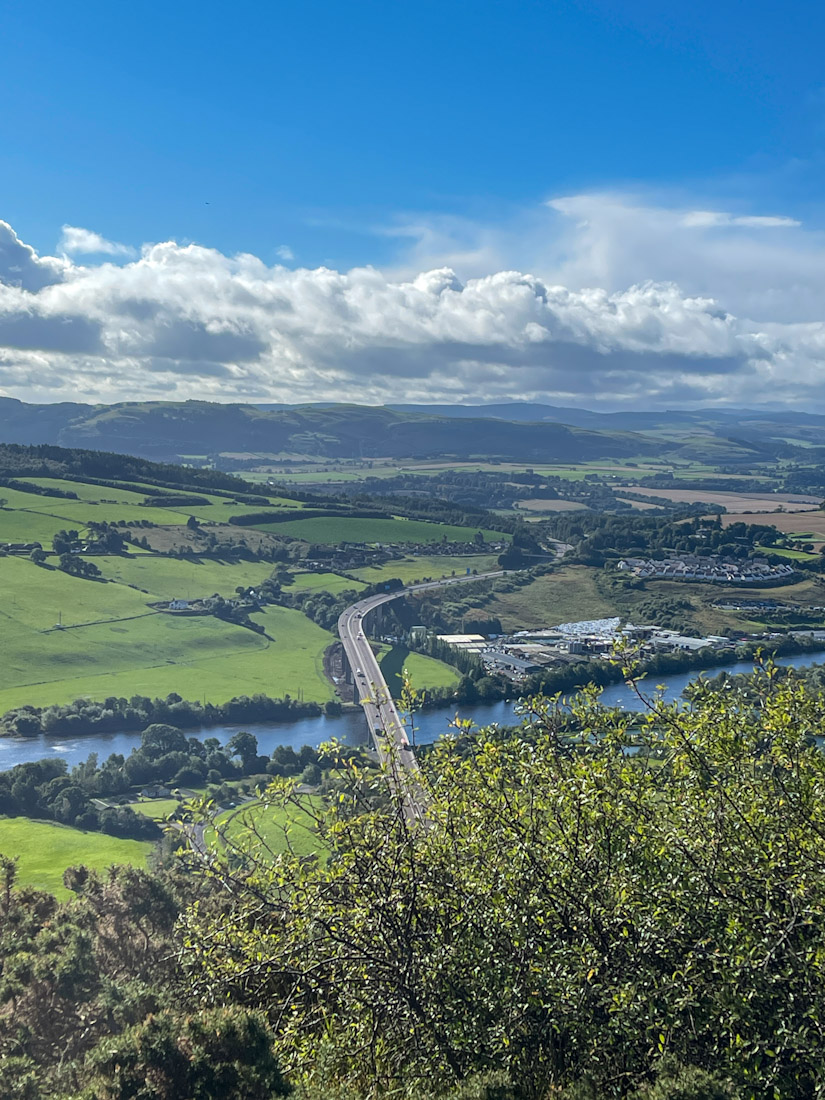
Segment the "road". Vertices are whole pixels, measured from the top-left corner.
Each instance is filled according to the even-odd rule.
[[[410,821],[424,821],[426,806],[420,779],[419,766],[402,721],[365,632],[365,618],[380,605],[414,592],[502,576],[507,570],[498,570],[483,574],[465,575],[416,584],[365,598],[345,610],[338,619],[338,629],[352,672],[357,696],[364,710],[371,736],[381,764],[387,768],[393,788],[402,796],[405,816]]]

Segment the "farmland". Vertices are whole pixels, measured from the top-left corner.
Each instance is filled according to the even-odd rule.
[[[28,703],[63,703],[82,697],[180,694],[218,703],[241,693],[261,692],[275,696],[287,693],[324,701],[333,692],[322,671],[323,652],[334,638],[298,611],[276,606],[257,614],[269,638],[212,617],[181,617],[149,611],[146,594],[120,583],[104,583],[73,578],[57,570],[43,569],[26,560],[0,557],[0,583],[9,594],[2,612],[5,626],[0,639],[0,711]],[[160,588],[175,581],[167,567],[181,563],[150,557],[146,562],[161,567]],[[227,578],[235,580],[228,567],[211,564],[205,568],[227,569]],[[60,613],[64,629],[53,629]]]
[[[437,579],[447,576],[464,573],[468,570],[482,573],[498,568],[496,554],[478,554],[456,557],[445,555],[424,555],[394,560],[379,566],[369,566],[354,572],[366,582],[373,584],[396,577],[406,584],[421,580],[426,577]]]
[[[206,559],[191,561],[148,555],[127,556],[112,555],[96,557],[95,561],[104,576],[120,585],[135,588],[149,597],[159,599],[183,598],[188,599],[208,596],[216,592],[226,596],[234,594],[236,586],[256,586],[272,573],[272,565],[268,563],[243,560],[231,563]]]
[[[295,575],[292,583],[289,587],[290,591],[322,591],[334,594],[348,590],[360,591],[365,585],[362,581],[354,580],[328,572],[320,573],[300,573]]]
[[[724,505],[728,513],[739,513],[736,518],[741,519],[744,513],[772,513],[780,507],[789,512],[796,512],[817,509],[820,500],[809,495],[774,493],[750,493],[662,488],[658,489],[639,485],[630,485],[628,489],[646,496],[659,498],[677,503],[691,504],[697,503]]]
[[[758,523],[769,523],[781,531],[795,537],[818,544],[825,542],[825,511],[815,510],[802,513],[783,512],[773,513],[768,517],[756,514],[750,515],[745,513],[736,515],[722,516],[723,527],[735,522]]]
[[[101,833],[83,831],[49,822],[34,821],[28,818],[0,818],[0,852],[19,856],[18,872],[20,884],[47,890],[61,897],[68,897],[69,893],[62,883],[63,873],[68,867],[79,864],[101,871],[116,863],[144,866],[153,846],[150,842],[115,838]]]
[[[476,529],[403,518],[364,518],[340,516],[290,520],[283,522],[256,525],[256,529],[279,535],[287,535],[313,543],[334,545],[344,541],[393,544],[418,543],[437,543],[445,540],[455,542],[472,542]],[[497,532],[483,531],[484,536],[487,541],[503,541],[508,537]]]

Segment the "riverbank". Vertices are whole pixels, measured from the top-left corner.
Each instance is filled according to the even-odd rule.
[[[280,745],[289,745],[297,751],[304,745],[317,746],[334,738],[349,745],[365,745],[370,735],[362,712],[359,707],[336,716],[320,715],[288,722],[232,724],[195,729],[187,732],[202,739],[213,736],[223,746],[241,729],[257,737],[259,753],[269,755]],[[140,744],[140,733],[132,731],[120,731],[67,738],[44,735],[23,739],[0,738],[0,771],[18,764],[53,757],[64,758],[69,766],[84,762],[91,753],[97,753],[100,761],[113,753],[127,755]],[[515,712],[519,701],[515,699],[488,702],[460,703],[415,713],[415,739],[418,744],[429,743],[448,733],[455,716],[471,720],[476,726],[517,724],[521,720]],[[658,684],[664,686],[664,698],[671,701],[679,698],[686,685],[704,671],[715,671],[722,667],[732,674],[752,672],[753,664],[749,659],[724,666],[712,666],[710,670],[686,670],[670,675],[648,674],[642,681],[643,689],[651,694]],[[623,681],[606,686],[601,694],[604,705],[639,710],[636,694]],[[820,651],[777,658],[776,664],[797,668],[819,663],[816,658],[824,653]]]

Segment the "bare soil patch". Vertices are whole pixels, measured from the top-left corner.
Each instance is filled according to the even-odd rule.
[[[579,502],[559,499],[554,500],[550,499],[530,499],[517,502],[516,508],[534,512],[588,510],[586,505]]]
[[[724,506],[729,513],[772,512],[780,506],[789,512],[797,512],[818,509],[819,499],[814,496],[794,494],[738,493],[708,490],[660,489],[633,484],[629,489],[649,497],[655,497],[678,503],[699,503],[718,504]]]
[[[726,527],[736,522],[741,522],[770,525],[787,534],[814,535],[804,540],[816,543],[825,542],[825,512],[817,509],[803,512],[774,512],[769,514],[743,513],[721,517],[722,525]]]

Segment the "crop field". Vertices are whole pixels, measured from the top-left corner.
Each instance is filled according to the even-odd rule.
[[[312,817],[297,806],[274,806],[256,802],[222,813],[215,822],[221,835],[225,837],[228,843],[251,853],[257,852],[263,856],[293,853],[300,856],[323,855],[324,846],[315,829]],[[321,807],[321,800],[313,796],[305,795],[300,798],[310,812],[317,812]],[[221,843],[211,828],[207,833],[207,841],[214,845]]]
[[[400,697],[403,684],[402,673],[406,669],[410,676],[413,687],[418,690],[433,688],[451,687],[458,683],[459,674],[455,668],[443,662],[422,654],[409,651],[405,646],[394,646],[388,649],[383,647],[378,662],[391,693],[394,698]]]
[[[343,541],[370,543],[437,543],[445,539],[456,542],[472,542],[476,528],[456,526],[401,518],[386,518],[330,517],[308,519],[256,525],[256,529],[279,535],[286,535],[316,543],[333,545]],[[484,530],[485,539],[492,541],[504,541],[511,536]]]
[[[70,896],[62,882],[63,873],[70,866],[81,864],[96,870],[103,871],[114,863],[143,867],[153,847],[151,842],[115,838],[96,832],[87,832],[49,822],[36,821],[23,817],[13,818],[0,818],[0,853],[11,856],[19,856],[18,883],[52,892],[62,899]]]
[[[355,571],[366,583],[373,584],[396,577],[406,584],[429,578],[434,580],[453,575],[463,575],[468,570],[482,573],[498,569],[497,554],[478,554],[456,557],[445,555],[430,555],[412,556],[388,562],[379,566],[369,566]]]
[[[745,513],[720,517],[724,527],[738,521],[775,526],[778,530],[806,541],[817,543],[825,542],[825,512],[818,509],[801,513],[792,513],[786,512],[772,513],[768,516],[761,514],[750,515]]]
[[[723,505],[729,513],[745,514],[751,512],[772,512],[780,506],[791,513],[818,508],[819,501],[816,497],[809,495],[774,493],[733,493],[709,490],[655,489],[633,484],[629,489],[649,497],[656,497],[678,503],[702,503]]]
[[[134,694],[164,696],[174,691],[185,697],[221,702],[237,694],[260,692],[275,696],[287,693],[321,701],[332,697],[332,689],[323,674],[322,657],[333,637],[296,610],[272,606],[256,616],[271,638],[209,616],[184,617],[148,611],[145,595],[121,584],[96,582],[71,577],[59,571],[42,569],[25,559],[0,558],[0,585],[8,595],[0,612],[4,624],[0,637],[0,712],[24,704],[66,703],[81,697],[100,699],[113,695],[129,697]],[[64,629],[53,629],[60,613]]]
[[[209,596],[216,593],[226,596],[234,596],[236,586],[256,586],[271,575],[274,566],[267,562],[244,561],[229,563],[207,559],[192,561],[144,554],[133,557],[114,555],[95,557],[94,561],[106,577],[122,586],[130,586],[141,591],[147,598],[168,599],[180,598],[189,599]]]

